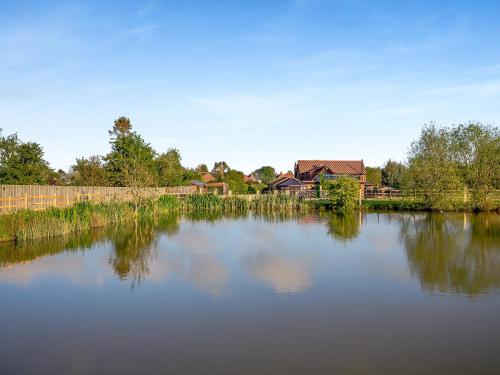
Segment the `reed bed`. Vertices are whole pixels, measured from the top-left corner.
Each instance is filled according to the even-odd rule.
[[[184,199],[180,199],[174,196],[165,195],[155,199],[141,200],[140,205],[129,202],[112,202],[95,204],[87,202],[78,203],[68,208],[53,208],[42,211],[36,211],[26,210],[7,215],[0,216],[0,241],[11,241],[22,242],[34,239],[52,237],[109,225],[139,218],[148,218],[162,216],[171,213],[183,213],[189,216],[196,217],[226,215],[240,215],[252,211],[259,213],[275,214],[287,211],[303,211],[310,207],[307,203],[284,195],[264,195],[251,200],[236,196],[222,197],[215,195],[190,195]]]

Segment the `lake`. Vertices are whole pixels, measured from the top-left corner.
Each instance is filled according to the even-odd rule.
[[[157,222],[131,223],[72,236],[17,245],[6,243],[0,245],[0,374],[185,374],[445,374],[500,374],[500,214],[359,213],[343,218],[327,213],[318,214],[225,217],[197,215],[188,217],[166,216]]]

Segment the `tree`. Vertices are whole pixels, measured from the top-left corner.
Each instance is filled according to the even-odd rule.
[[[451,130],[451,134],[453,145],[453,157],[458,166],[460,176],[470,192],[471,196],[471,204],[473,209],[487,209],[490,205],[491,194],[493,190],[500,187],[500,134],[499,129],[479,123],[472,123],[465,125],[459,125]]]
[[[200,173],[204,173],[208,172],[208,168],[206,164],[199,164],[195,169],[196,172]]]
[[[276,176],[276,172],[274,168],[270,166],[264,166],[254,171],[253,173],[257,179],[262,181],[263,183],[268,184],[273,180],[274,180]]]
[[[457,165],[454,160],[452,142],[448,128],[439,129],[432,123],[423,128],[419,139],[413,142],[410,147],[408,162],[408,170],[406,182],[407,187],[418,190],[423,191],[425,203],[429,208],[438,209],[445,209],[453,207],[457,204],[456,200],[450,192],[451,190],[460,189],[461,185]]]
[[[401,163],[389,159],[384,166],[381,171],[382,181],[381,181],[383,185],[392,187],[393,188],[400,189],[402,185],[403,178],[406,167]]]
[[[155,152],[149,144],[145,142],[139,134],[131,131],[131,127],[123,126],[124,127],[117,126],[118,119],[110,133],[111,137],[111,151],[105,157],[105,169],[113,186],[126,186],[136,188],[140,187],[155,186],[157,182],[154,159],[155,159]]]
[[[244,181],[245,174],[243,172],[231,169],[226,174],[223,181],[227,182],[230,191],[235,194],[244,194],[248,192],[248,185]]]
[[[180,186],[183,182],[183,178],[185,171],[181,164],[181,156],[179,151],[174,148],[170,148],[167,152],[162,154],[157,157],[155,161],[158,175],[158,181],[160,186]]]
[[[15,133],[4,138],[0,132],[0,183],[5,184],[47,184],[53,180],[56,176],[55,172],[50,168],[48,162],[43,159],[44,153],[42,148],[38,143],[32,142],[22,142]]]
[[[376,188],[380,187],[380,186],[382,182],[382,172],[380,167],[366,167],[367,175],[366,179],[368,183],[369,183],[373,184]]]
[[[122,116],[115,120],[113,128],[109,132],[110,136],[115,137],[119,136],[120,135],[126,135],[130,133],[132,128],[132,125],[130,119],[126,117]]]
[[[352,211],[356,205],[357,200],[359,199],[360,191],[359,181],[349,177],[340,177],[329,181],[327,185],[331,202],[333,207],[339,214],[344,215]]]
[[[212,172],[219,180],[223,180],[224,178],[224,176],[230,169],[228,165],[225,161],[214,162],[214,168],[213,166]]]
[[[72,175],[71,182],[73,185],[84,186],[105,186],[109,184],[107,173],[103,165],[101,156],[95,155],[88,158],[78,158],[75,164],[71,166]]]

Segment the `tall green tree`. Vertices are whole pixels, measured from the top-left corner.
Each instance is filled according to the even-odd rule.
[[[494,189],[500,188],[500,133],[499,129],[479,123],[470,123],[456,126],[451,131],[454,159],[458,166],[460,176],[469,191],[471,195],[471,204],[473,209],[488,209],[491,203],[491,194]]]
[[[224,178],[225,174],[229,172],[230,169],[228,165],[225,161],[214,162],[214,168],[213,166],[212,172],[216,177],[217,178],[222,181]]]
[[[225,174],[224,178],[224,182],[226,182],[230,191],[235,194],[246,194],[248,191],[248,185],[244,181],[245,174],[243,172],[232,169]]]
[[[389,186],[393,188],[400,189],[402,185],[406,168],[404,164],[389,159],[385,164],[381,170],[382,184],[386,186]]]
[[[56,179],[56,174],[49,166],[48,162],[43,159],[44,153],[42,148],[38,143],[32,142],[24,142],[19,139],[16,133],[5,137],[0,134],[0,183],[5,184],[47,184]]]
[[[456,162],[454,160],[452,139],[448,128],[438,128],[432,123],[424,127],[418,140],[414,141],[410,146],[408,162],[408,169],[406,183],[407,187],[421,191],[424,193],[425,202],[429,208],[441,209],[452,208],[457,203],[450,191],[458,189],[462,187]]]
[[[348,177],[340,177],[333,180],[329,180],[326,185],[327,187],[332,205],[338,214],[345,215],[351,212],[357,204],[360,194],[360,185],[358,180]]]
[[[366,167],[367,176],[366,178],[367,182],[373,184],[376,188],[380,187],[380,186],[382,182],[382,171],[380,167]]]
[[[157,182],[157,176],[155,166],[155,152],[149,143],[145,142],[141,136],[132,130],[132,126],[119,127],[115,120],[115,125],[113,129],[110,133],[111,138],[110,142],[111,146],[111,150],[105,157],[105,169],[113,186],[125,186],[137,188],[138,187],[156,186]]]
[[[130,133],[132,129],[132,125],[130,119],[126,117],[122,116],[120,117],[114,121],[114,125],[112,129],[109,132],[110,136],[112,137],[116,137],[120,135],[126,135]]]
[[[160,186],[179,186],[183,184],[184,178],[185,170],[181,164],[181,156],[179,151],[175,148],[171,148],[165,153],[161,154],[157,157],[155,161],[158,175],[158,181]]]
[[[264,184],[268,184],[273,180],[276,178],[276,172],[274,168],[270,166],[262,166],[262,167],[254,171],[253,173],[257,179],[262,181]]]
[[[208,172],[208,168],[206,164],[199,164],[195,169],[196,172],[200,173],[204,173]]]
[[[77,158],[75,164],[71,166],[71,170],[72,174],[71,183],[78,186],[105,186],[109,185],[108,176],[103,164],[102,157],[98,155],[94,155],[87,158]]]

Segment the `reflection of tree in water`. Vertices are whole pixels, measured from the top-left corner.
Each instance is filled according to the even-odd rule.
[[[355,239],[359,235],[362,218],[362,212],[355,212],[345,215],[338,215],[334,213],[329,213],[325,215],[326,220],[327,224],[328,232],[331,236],[338,240],[346,242]]]
[[[115,227],[113,232],[110,237],[114,247],[114,251],[110,259],[110,263],[120,279],[132,279],[135,286],[135,282],[140,283],[149,272],[149,263],[156,258],[156,243],[159,232],[163,232],[170,236],[178,232],[178,216],[170,215],[165,215],[153,221],[147,220],[136,221],[128,225],[120,226]]]
[[[107,232],[103,228],[98,228],[94,230],[85,231],[70,235],[56,236],[52,238],[40,239],[17,243],[12,241],[6,242],[0,244],[0,267],[16,264],[37,259],[45,256],[54,255],[64,252],[77,251],[91,248],[96,242],[104,240]]]
[[[410,216],[401,216],[401,238],[406,250],[412,274],[417,275],[425,289],[433,291],[464,293],[470,295],[475,295],[500,286],[500,214],[468,215],[449,214],[449,215],[434,214]]]

